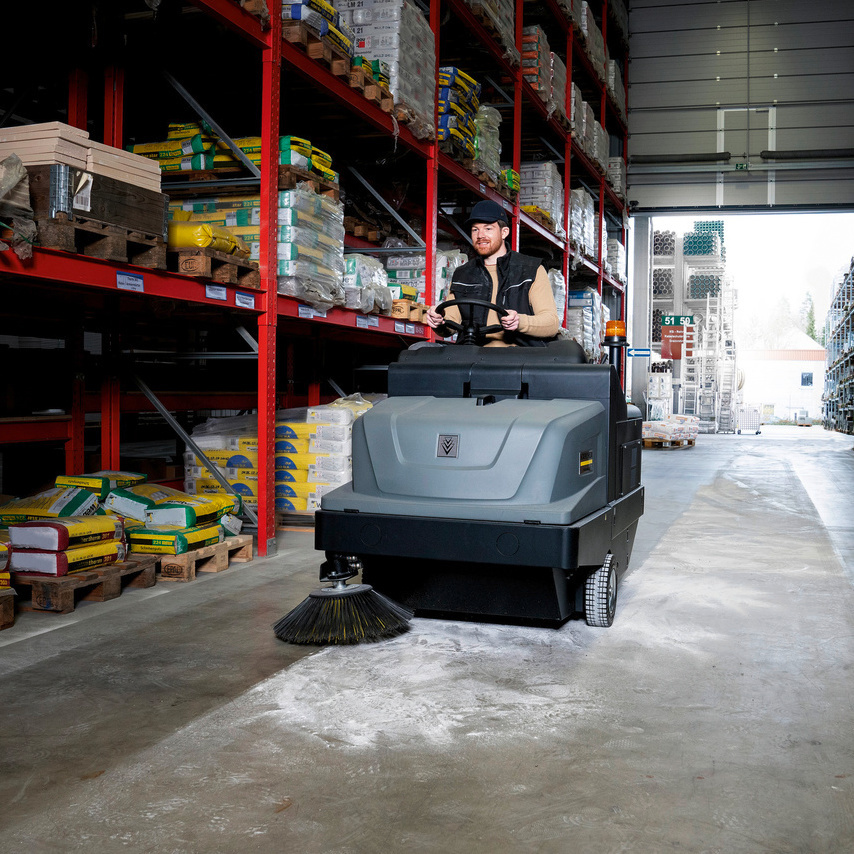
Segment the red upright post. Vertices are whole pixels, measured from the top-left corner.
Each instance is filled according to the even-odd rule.
[[[520,174],[521,166],[522,97],[522,71],[521,64],[514,74],[513,109],[513,146],[512,159],[513,169]],[[518,196],[513,209],[511,236],[511,248],[519,251],[520,210],[520,201]],[[523,14],[523,0],[516,0],[515,29],[515,44],[517,49],[521,54],[522,44]]]
[[[80,68],[74,68],[69,75],[68,124],[79,129],[86,130],[87,126],[88,75],[86,71]]]
[[[436,257],[438,206],[438,106],[437,99],[434,98],[434,111],[433,120],[434,136],[429,145],[429,152],[426,162],[426,179],[425,224],[422,237],[426,245],[425,267],[427,271],[426,292],[424,298],[427,305],[434,305],[439,301],[436,285]],[[429,23],[434,36],[435,58],[433,78],[434,84],[438,80],[441,4],[440,0],[430,0]],[[435,340],[435,333],[429,329],[429,340]]]
[[[124,84],[124,69],[116,66],[110,66],[105,69],[104,92],[104,144],[121,149],[123,137],[123,106]]]
[[[271,16],[270,44],[262,50],[262,175],[260,191],[261,217],[260,248],[260,268],[263,296],[263,311],[258,320],[258,469],[258,520],[257,547],[260,555],[274,554],[277,549],[275,527],[274,460],[276,390],[277,277],[276,236],[278,197],[278,147],[281,88],[281,14],[273,0],[268,0]]]

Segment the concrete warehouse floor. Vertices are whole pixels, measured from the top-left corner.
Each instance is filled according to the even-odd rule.
[[[189,583],[129,591],[113,602],[83,604],[71,615],[23,614],[0,638],[0,846],[3,852],[297,852],[307,854],[372,854],[376,852],[688,852],[822,854],[854,851],[854,575],[854,439],[815,428],[769,427],[760,435],[701,436],[694,450],[644,451],[647,509],[612,629],[592,629],[575,620],[558,631],[415,619],[410,633],[380,644],[318,650],[292,647],[275,640],[270,625],[316,586],[317,559],[309,533],[283,533],[279,555]]]

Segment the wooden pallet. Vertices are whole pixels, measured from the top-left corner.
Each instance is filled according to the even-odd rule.
[[[64,614],[72,612],[80,600],[103,602],[118,598],[125,587],[149,588],[155,585],[156,558],[149,555],[131,555],[125,562],[58,577],[41,576],[21,573],[13,573],[13,583],[16,589],[28,587],[32,590],[30,601],[19,602],[19,609],[29,611],[48,611]]]
[[[465,169],[475,176],[480,182],[493,189],[498,189],[498,184],[497,180],[493,178],[486,172],[478,168],[475,161],[470,158],[464,158],[461,162]]]
[[[324,40],[303,22],[286,20],[282,22],[282,37],[287,41],[305,52],[308,56],[327,68],[336,77],[345,78],[349,76],[351,60],[348,56]]]
[[[16,593],[14,589],[10,588],[0,588],[0,631],[12,627],[15,620],[15,599]]]
[[[159,566],[159,578],[164,581],[189,582],[194,580],[199,572],[217,573],[228,569],[231,561],[238,563],[250,562],[254,556],[252,535],[240,535],[233,537],[227,537],[223,542],[208,546],[180,555],[160,555],[154,556]]]
[[[642,440],[644,449],[673,449],[695,447],[696,439],[674,439],[670,440],[660,439],[652,439],[646,438]]]
[[[348,85],[353,89],[360,92],[365,98],[386,113],[391,113],[394,107],[394,100],[388,87],[375,79],[369,67],[363,66],[351,66],[348,78]]]
[[[119,226],[88,219],[79,216],[69,219],[67,213],[59,213],[56,217],[37,220],[39,246],[46,248],[76,253],[96,258],[155,269],[166,269],[166,243],[161,234],[135,231]]]
[[[260,270],[257,262],[227,254],[208,248],[195,247],[169,250],[167,256],[170,271],[201,278],[206,278],[218,283],[234,285],[246,289],[261,290]]]
[[[377,243],[385,236],[382,230],[375,226],[352,217],[344,217],[344,227],[346,233],[373,243]]]
[[[326,180],[315,174],[291,165],[279,165],[278,190],[293,190],[301,183],[308,184],[315,193],[325,196],[338,203],[340,196],[340,189],[338,184]]]

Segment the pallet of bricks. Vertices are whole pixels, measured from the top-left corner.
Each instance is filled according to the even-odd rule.
[[[103,602],[118,597],[125,587],[153,587],[159,567],[161,579],[171,577],[165,572],[164,559],[196,563],[213,557],[218,569],[227,568],[230,553],[243,560],[252,559],[252,537],[240,536],[225,538],[227,533],[239,530],[239,519],[228,517],[239,502],[202,500],[162,485],[146,483],[146,475],[133,472],[102,471],[89,474],[57,477],[55,488],[36,495],[14,500],[0,507],[0,524],[7,526],[11,582],[20,593],[31,592],[27,609],[69,613],[80,599]]]
[[[695,416],[674,414],[667,416],[664,420],[643,422],[642,428],[643,446],[648,449],[672,449],[693,447],[696,443],[696,439],[699,432],[699,418]]]
[[[88,132],[59,122],[0,128],[0,162],[15,155],[26,168],[32,216],[37,227],[36,246],[155,269],[166,269],[165,220],[167,197],[161,193],[160,169],[146,158],[90,140]]]
[[[319,509],[323,495],[352,480],[352,435],[353,423],[372,406],[372,400],[357,394],[335,400],[329,404],[279,411],[276,416],[274,457],[275,461],[275,504],[281,523],[285,525],[311,520],[315,511]]]

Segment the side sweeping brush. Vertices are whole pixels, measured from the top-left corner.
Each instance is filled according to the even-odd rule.
[[[392,601],[366,584],[346,584],[347,579],[355,577],[362,568],[357,557],[327,553],[327,559],[320,568],[320,582],[331,581],[333,586],[315,590],[300,604],[275,624],[274,632],[279,639],[289,643],[321,645],[330,644],[353,644],[365,641],[375,641],[401,634],[408,629],[413,612]]]

